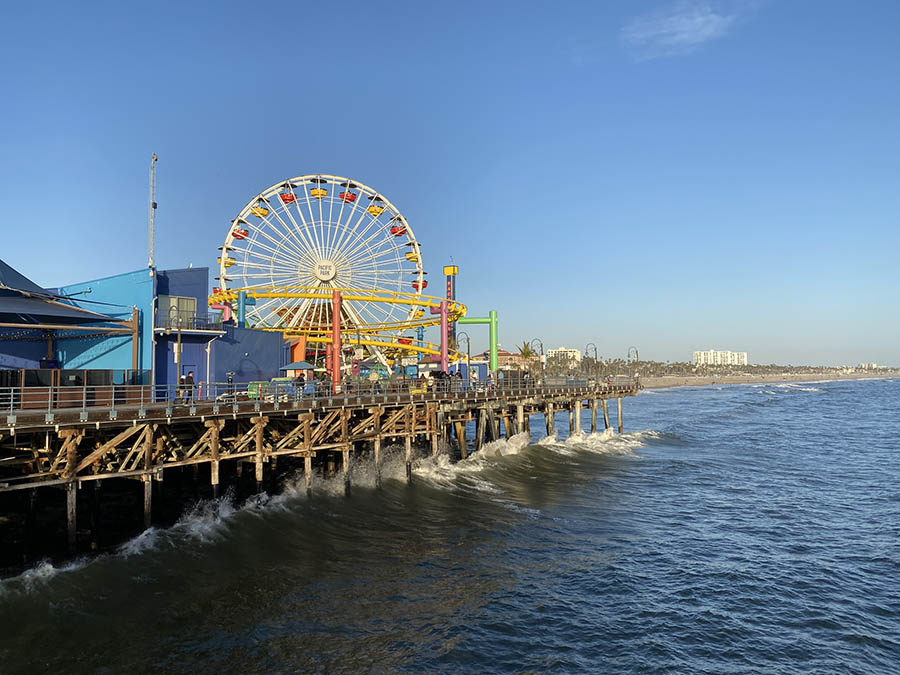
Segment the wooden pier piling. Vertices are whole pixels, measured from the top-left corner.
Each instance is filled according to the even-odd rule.
[[[410,434],[405,437],[405,462],[407,482],[412,483],[412,438]]]
[[[616,397],[617,404],[618,422],[618,433],[621,434],[623,433],[623,418],[622,397]]]
[[[194,405],[173,411],[166,403],[101,408],[42,410],[17,410],[0,417],[0,449],[7,460],[0,464],[0,517],[9,509],[22,511],[5,522],[26,523],[28,529],[40,524],[38,490],[51,487],[65,490],[66,543],[73,554],[78,549],[77,492],[85,482],[93,483],[84,517],[90,515],[90,543],[98,547],[99,509],[94,506],[119,490],[116,486],[142,484],[140,504],[144,529],[160,523],[172,512],[164,500],[200,496],[196,490],[208,464],[212,496],[219,498],[223,482],[230,482],[238,495],[253,488],[239,477],[245,464],[253,464],[257,491],[270,488],[278,470],[297,465],[289,459],[302,460],[306,490],[312,491],[314,470],[335,476],[338,460],[345,489],[349,490],[355,462],[367,454],[373,458],[376,486],[382,484],[383,444],[403,440],[406,477],[411,483],[414,445],[436,457],[455,435],[460,458],[467,459],[470,451],[466,424],[475,421],[474,448],[480,451],[485,442],[529,432],[531,415],[544,413],[547,436],[555,436],[555,415],[560,407],[568,409],[571,433],[581,433],[584,400],[591,406],[591,431],[596,431],[598,402],[603,409],[605,428],[610,428],[608,399],[617,398],[619,433],[623,432],[622,397],[638,394],[639,386],[585,384],[580,386],[509,389],[499,388],[494,391],[406,393],[366,397],[365,404],[354,394],[283,401],[239,401],[226,406],[214,401],[196,401]],[[187,489],[161,489],[161,479],[177,467],[176,477]],[[130,481],[117,481],[100,491],[101,480],[116,477]],[[29,489],[28,498],[14,498],[7,493]],[[28,543],[26,535],[15,540]]]
[[[312,457],[309,451],[307,451],[303,458],[304,460],[304,475],[306,491],[308,495],[312,493]]]
[[[466,423],[458,421],[455,425],[456,436],[461,458],[463,460],[467,459],[468,455],[468,448],[466,436]]]

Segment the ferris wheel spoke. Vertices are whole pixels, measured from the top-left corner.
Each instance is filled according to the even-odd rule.
[[[409,265],[414,264],[401,255],[401,249],[391,249],[379,251],[371,248],[364,248],[352,258],[345,259],[345,264],[349,265],[352,269],[363,269],[367,267],[376,267],[383,268],[390,267],[399,271],[406,271]]]
[[[311,261],[306,261],[288,260],[280,256],[269,255],[255,251],[249,251],[247,255],[240,261],[240,265],[238,269],[245,273],[249,273],[257,271],[278,271],[299,280],[302,276],[302,269],[311,269]]]
[[[269,215],[265,216],[257,216],[263,222],[275,233],[279,235],[277,238],[273,236],[265,229],[256,227],[255,230],[279,247],[289,248],[299,255],[304,255],[304,250],[297,248],[289,238],[285,237],[285,233],[280,230],[271,219]],[[270,214],[274,214],[277,219],[283,224],[277,216],[277,208],[269,204]]]
[[[321,257],[319,249],[308,232],[309,228],[306,222],[300,202],[295,192],[293,183],[291,182],[290,192],[294,197],[293,204],[300,219],[300,224],[298,224],[290,207],[290,205],[286,205],[285,211],[292,223],[296,232],[302,237],[308,250],[313,257]],[[310,197],[306,189],[306,184],[304,184],[304,193],[308,202]]]
[[[275,216],[283,227],[286,234],[297,244],[298,250],[302,250],[304,255],[309,255],[311,251],[310,247],[296,236],[295,230],[298,229],[294,220],[290,212],[288,204],[282,204],[283,210],[291,221],[291,225],[285,222],[277,208],[273,210]],[[292,188],[290,193],[293,194]]]
[[[268,238],[280,247],[289,248],[300,256],[306,255],[307,251],[306,247],[304,246],[291,235],[290,228],[283,220],[278,212],[279,206],[273,206],[268,201],[270,210],[268,215],[260,218],[271,230],[277,237],[270,236],[268,232],[261,230]],[[276,225],[276,220],[281,227]]]
[[[371,217],[372,221],[378,221],[379,216],[372,217],[367,210],[363,210],[356,222],[352,227],[348,227],[342,234],[341,238],[336,242],[335,247],[336,250],[340,251],[343,242],[353,236],[358,230],[359,226],[367,216]],[[370,200],[371,202],[371,198],[378,195],[371,195]],[[372,202],[373,206],[375,203],[373,200]],[[368,228],[368,224],[364,230]]]
[[[402,250],[398,248],[384,249],[379,249],[368,247],[359,252],[352,258],[345,259],[346,263],[358,268],[362,264],[382,264],[388,261],[396,266],[402,266],[402,263],[415,264],[406,260],[405,255],[401,256]]]
[[[349,179],[346,179],[346,192],[350,194],[355,194],[356,198],[350,202],[342,199],[341,210],[338,219],[342,224],[339,230],[335,231],[331,246],[333,250],[338,251],[337,247],[338,235],[342,235],[350,229],[350,225],[359,209],[362,218],[366,215],[365,209],[361,208],[362,201],[361,196],[370,194],[369,192]],[[348,203],[350,204],[349,212],[346,215],[346,221],[343,217],[344,212]]]
[[[297,270],[297,265],[305,261],[292,257],[285,257],[282,251],[276,249],[272,250],[266,246],[260,246],[260,248],[268,252],[262,252],[256,248],[246,249],[242,252],[246,254],[244,257],[246,265],[253,265],[266,266],[272,264],[284,266],[287,269]],[[248,260],[253,257],[256,260]]]
[[[258,234],[272,243],[275,247],[270,246],[264,243],[257,238],[249,240],[248,248],[244,249],[235,249],[241,251],[249,251],[255,248],[261,248],[268,251],[274,255],[282,257],[291,254],[290,258],[284,257],[285,261],[290,262],[302,259],[303,254],[297,251],[299,258],[290,253],[289,250],[281,246],[282,242],[271,236],[268,232],[254,224],[248,223],[248,227]]]
[[[376,241],[379,236],[384,234],[383,231],[377,231],[366,237],[354,243],[354,247],[348,251],[343,252],[349,260],[356,260],[355,256],[359,254],[364,255],[371,250],[372,242]],[[418,251],[418,243],[413,241],[413,246],[409,248],[414,251]],[[401,251],[401,245],[399,242],[393,245],[397,251]]]
[[[280,306],[276,311],[280,320],[280,325],[286,328],[295,328],[297,323],[298,316],[297,313],[304,300],[301,298],[291,298],[287,303]]]
[[[309,221],[307,222],[302,209],[298,204],[297,211],[305,228],[307,237],[311,240],[315,242],[315,249],[319,258],[324,258],[324,251],[319,240],[315,225],[316,221],[316,217],[313,208],[313,200],[317,201],[321,207],[321,199],[314,198],[310,193],[309,182],[303,182],[303,188],[305,196],[305,201],[309,215]],[[316,186],[314,189],[322,187],[320,183],[311,183]],[[321,216],[321,208],[320,209],[320,218]]]

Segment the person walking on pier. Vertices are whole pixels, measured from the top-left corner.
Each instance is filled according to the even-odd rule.
[[[189,371],[187,375],[184,380],[184,385],[183,389],[184,397],[184,403],[187,404],[192,402],[194,393],[194,380],[193,371]]]

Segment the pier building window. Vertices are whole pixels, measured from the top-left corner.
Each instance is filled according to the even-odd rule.
[[[192,326],[197,317],[197,299],[193,297],[159,295],[158,300],[158,322],[161,327],[170,328],[188,328]]]

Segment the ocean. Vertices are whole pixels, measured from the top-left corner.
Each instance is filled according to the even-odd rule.
[[[462,673],[580,672],[701,673],[897,673],[900,665],[900,379],[648,390],[625,402],[625,435],[607,433],[567,438],[567,414],[557,416],[558,440],[543,438],[541,419],[533,418],[533,434],[491,444],[465,462],[418,459],[412,485],[406,485],[400,454],[388,458],[383,488],[376,489],[369,465],[356,464],[348,498],[340,480],[319,480],[308,497],[301,478],[291,479],[272,493],[240,502],[231,496],[195,503],[172,527],[148,531],[111,552],[55,566],[47,561],[0,583],[0,672],[193,673],[393,672]]]

